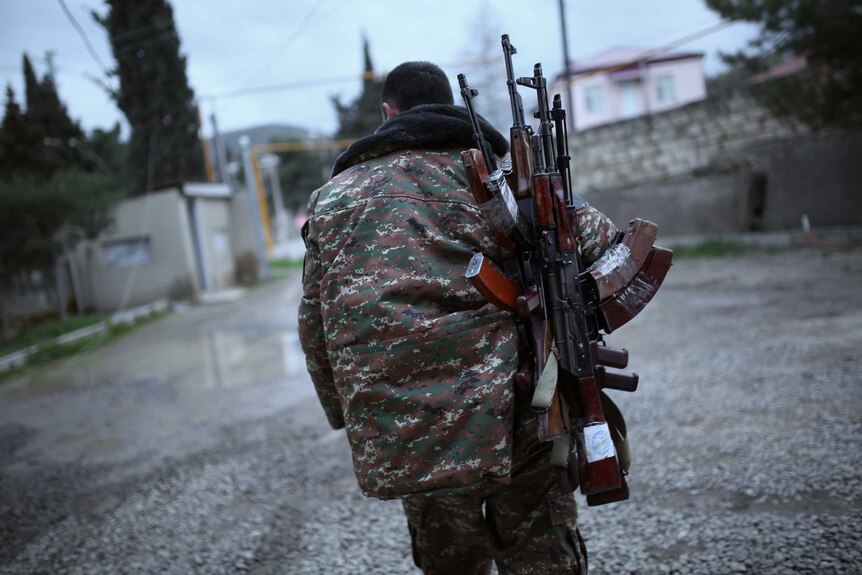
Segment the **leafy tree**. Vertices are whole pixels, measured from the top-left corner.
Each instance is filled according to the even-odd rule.
[[[833,125],[862,125],[862,42],[862,0],[797,0],[789,1],[767,0],[707,0],[707,5],[725,18],[760,24],[761,34],[744,50],[722,56],[732,65],[741,65],[753,72],[762,72],[784,56],[805,56],[809,67],[805,73],[792,75],[754,86],[753,93],[777,114],[795,117],[815,128]]]
[[[121,140],[121,127],[118,121],[109,131],[98,128],[94,129],[83,144],[79,146],[83,155],[83,159],[90,167],[90,171],[95,170],[114,177],[121,182],[127,180],[128,160],[128,144]]]
[[[112,224],[113,208],[123,195],[115,179],[100,173],[87,172],[74,168],[57,172],[49,179],[37,178],[32,175],[0,180],[0,243],[0,293],[16,275],[32,270],[48,270],[67,248],[71,248],[83,238],[94,239]],[[8,318],[4,315],[4,335],[9,335]],[[4,307],[0,300],[0,310]]]
[[[64,197],[58,197],[55,187],[36,181],[30,177],[25,179],[0,180],[0,228],[3,232],[0,236],[0,278],[6,278],[26,270],[45,268],[53,263],[54,257],[60,248],[57,242],[57,233],[65,222],[70,206]]]
[[[111,132],[96,130],[91,138],[86,138],[77,122],[72,120],[60,98],[50,69],[43,77],[39,78],[25,53],[23,60],[27,110],[22,110],[11,87],[7,88],[3,118],[0,124],[0,230],[0,293],[20,274],[33,270],[50,270],[62,253],[83,238],[93,239],[110,225],[114,206],[121,198],[123,188],[115,174],[116,156],[123,153],[118,124]],[[2,335],[11,335],[8,311],[0,296],[0,315],[3,321]]]
[[[180,54],[180,40],[176,30],[171,5],[164,0],[152,0],[145,2],[130,2],[122,0],[105,0],[109,7],[105,16],[93,13],[94,17],[107,30],[116,64],[113,74],[119,79],[119,87],[110,93],[128,119],[132,129],[128,154],[129,172],[140,193],[164,183],[203,177],[204,169],[201,145],[198,138],[199,124],[194,93],[188,83],[185,57]]]
[[[292,211],[305,207],[312,192],[324,184],[328,175],[324,175],[329,169],[334,159],[326,156],[327,152],[309,151],[278,154],[281,162],[278,168],[278,175],[284,198],[284,206]]]
[[[383,80],[375,78],[368,39],[363,38],[364,68],[363,84],[361,93],[349,104],[343,104],[338,96],[333,96],[332,100],[338,119],[339,127],[336,133],[336,139],[353,139],[362,137],[372,133],[382,122],[380,102],[382,93]]]

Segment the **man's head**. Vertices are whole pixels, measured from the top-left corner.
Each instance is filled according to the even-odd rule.
[[[429,62],[405,62],[390,71],[384,82],[382,93],[382,107],[385,120],[390,118],[417,105],[424,104],[454,104],[453,95],[449,81],[444,72],[437,66]]]

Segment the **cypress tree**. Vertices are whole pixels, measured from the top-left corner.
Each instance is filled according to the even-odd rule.
[[[47,178],[59,170],[72,165],[80,164],[80,154],[75,148],[75,143],[85,138],[79,124],[71,119],[65,106],[60,99],[51,68],[51,62],[49,54],[49,70],[40,80],[26,52],[21,59],[25,84],[25,95],[26,111],[22,113],[17,109],[20,116],[20,123],[17,127],[17,151],[13,152],[18,161],[15,170],[27,172],[38,177]],[[13,124],[18,121],[10,117]],[[11,110],[13,117],[17,110]],[[10,112],[7,108],[7,117]]]
[[[37,138],[26,122],[20,106],[16,100],[14,92],[11,85],[7,85],[3,119],[0,125],[0,172],[3,178],[11,178],[21,174],[37,162],[33,156]]]
[[[106,15],[92,14],[108,33],[116,65],[113,73],[119,80],[119,87],[111,93],[132,127],[128,153],[129,173],[139,193],[160,185],[202,177],[204,172],[202,150],[198,135],[199,125],[194,93],[189,85],[186,73],[186,58],[180,54],[180,40],[176,30],[171,6],[164,0],[149,0],[138,2],[119,0],[105,0],[109,7]]]
[[[361,93],[349,104],[342,104],[339,97],[333,97],[332,101],[339,121],[339,127],[335,138],[346,139],[359,138],[372,133],[382,122],[380,103],[382,92],[383,80],[374,78],[374,69],[370,53],[370,47],[367,38],[363,38],[364,68],[363,85]]]

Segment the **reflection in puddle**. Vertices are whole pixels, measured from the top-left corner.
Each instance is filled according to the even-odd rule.
[[[304,356],[296,333],[283,331],[265,333],[216,330],[207,332],[198,341],[198,349],[194,350],[200,358],[201,371],[191,370],[187,376],[177,381],[178,386],[195,388],[206,387],[234,387],[294,378],[303,374],[305,370]],[[192,351],[186,347],[184,354]]]
[[[28,371],[20,378],[0,386],[0,421],[39,430],[27,444],[26,452],[65,461],[105,461],[164,456],[196,451],[218,443],[222,435],[214,431],[237,422],[262,418],[314,395],[296,331],[233,328],[194,332],[174,332],[167,337],[129,338],[73,358]]]
[[[136,342],[123,342],[24,373],[19,385],[6,386],[3,395],[9,400],[85,388],[127,386],[143,392],[142,387],[159,394],[179,395],[218,388],[234,388],[256,384],[276,384],[280,386],[304,385],[308,382],[304,356],[296,331],[250,329],[246,330],[215,330]]]

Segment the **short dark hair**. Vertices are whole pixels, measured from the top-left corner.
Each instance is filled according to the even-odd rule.
[[[381,100],[395,106],[401,111],[405,111],[417,105],[424,104],[447,104],[452,105],[454,102],[452,90],[446,74],[436,65],[430,62],[418,61],[402,63],[388,73],[384,82]]]

